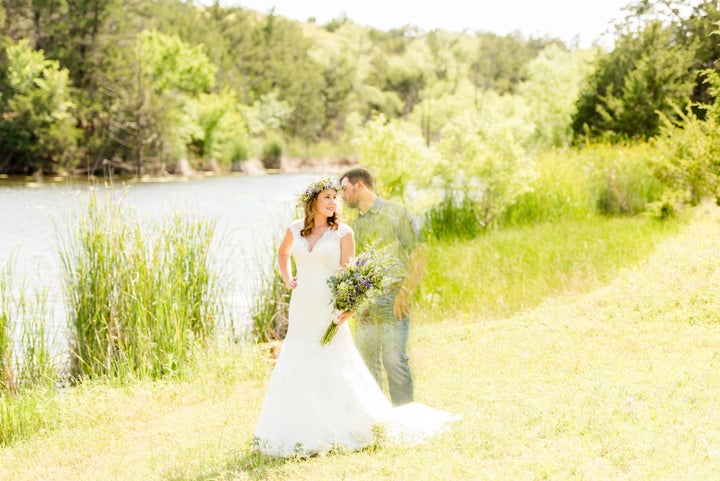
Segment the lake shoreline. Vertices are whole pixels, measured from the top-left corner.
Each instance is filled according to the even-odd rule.
[[[279,168],[269,168],[264,166],[260,159],[251,159],[237,163],[227,168],[215,167],[199,170],[189,168],[177,169],[156,174],[144,174],[139,177],[128,173],[106,176],[75,174],[48,174],[18,175],[0,174],[0,187],[11,185],[20,185],[31,187],[55,183],[80,182],[92,184],[112,182],[123,183],[141,183],[180,182],[219,176],[260,176],[276,174],[309,174],[338,173],[359,164],[356,156],[339,158],[323,157],[309,159],[293,157],[288,157],[281,160]]]

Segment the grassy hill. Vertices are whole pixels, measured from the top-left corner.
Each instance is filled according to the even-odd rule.
[[[566,289],[522,311],[505,317],[459,314],[439,322],[416,322],[411,333],[411,357],[416,378],[417,400],[464,416],[450,431],[412,449],[390,446],[356,453],[319,456],[304,460],[267,460],[250,453],[251,440],[272,362],[256,345],[240,352],[230,349],[198,355],[191,377],[156,382],[140,382],[123,387],[86,383],[61,397],[57,407],[64,415],[50,431],[0,450],[0,479],[25,480],[339,480],[531,480],[535,479],[632,480],[716,480],[720,471],[720,303],[720,208],[710,204],[694,210],[690,221],[637,262],[615,270],[611,278],[587,288]]]

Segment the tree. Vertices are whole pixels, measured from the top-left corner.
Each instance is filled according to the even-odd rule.
[[[309,55],[313,44],[303,33],[297,23],[275,15],[271,12],[251,31],[250,48],[236,59],[236,67],[242,77],[246,103],[251,104],[262,96],[276,91],[280,99],[293,107],[293,111],[282,128],[289,136],[296,136],[302,140],[309,141],[317,139],[321,133],[324,122],[324,108],[321,93],[323,86],[323,68]]]
[[[527,65],[528,79],[517,87],[517,92],[527,102],[529,119],[534,126],[533,144],[543,147],[564,147],[570,144],[572,137],[572,120],[583,81],[592,71],[592,65],[596,52],[588,50],[568,51],[554,44],[547,47]]]
[[[107,109],[110,113],[109,132],[110,149],[118,161],[117,165],[128,168],[127,162],[132,162],[137,176],[150,167],[158,171],[167,163],[175,164],[181,159],[187,159],[187,149],[194,139],[202,136],[201,129],[195,121],[196,116],[187,107],[193,104],[189,100],[213,89],[215,85],[215,66],[206,56],[203,45],[190,46],[175,35],[165,35],[156,31],[143,31],[138,35],[130,58],[134,64],[134,72],[130,75],[124,75],[107,84]]]
[[[675,105],[686,106],[693,91],[694,79],[692,68],[695,52],[676,43],[675,29],[664,25],[659,21],[654,21],[636,33],[628,33],[619,38],[613,51],[600,57],[597,68],[577,103],[577,112],[573,119],[573,131],[576,138],[588,137],[592,138],[607,137],[614,139],[653,137],[659,131],[659,112],[670,117],[675,117]]]
[[[7,61],[2,73],[0,97],[0,171],[10,173],[61,172],[69,168],[76,152],[76,141],[78,133],[72,113],[74,106],[69,97],[69,76],[67,70],[60,68],[59,62],[46,59],[43,52],[32,49],[26,39],[6,48]]]
[[[679,41],[688,49],[695,53],[692,70],[696,72],[695,84],[691,98],[694,105],[705,105],[712,104],[714,100],[709,84],[706,80],[705,72],[709,70],[720,71],[720,43],[717,36],[717,28],[720,21],[720,11],[717,0],[705,0],[695,7],[687,18],[681,21],[678,28]],[[703,119],[705,112],[704,108],[694,108],[694,114]]]
[[[518,84],[526,78],[525,65],[548,45],[554,43],[562,46],[561,41],[554,39],[523,39],[521,35],[517,33],[500,36],[490,33],[480,33],[476,34],[478,41],[477,52],[470,60],[471,66],[469,73],[471,80],[477,89],[494,90],[501,94],[506,93],[512,93]]]
[[[473,54],[477,46],[477,40],[464,34],[453,34],[441,31],[434,31],[429,33],[424,41],[427,46],[427,57],[424,63],[424,85],[419,94],[419,102],[415,105],[409,118],[418,125],[428,146],[439,138],[442,127],[453,118],[470,109],[475,110],[476,102],[467,102],[478,92],[473,92],[468,75],[469,66],[467,61]]]
[[[121,3],[117,0],[66,0],[66,16],[62,20],[62,26],[66,27],[64,41],[58,42],[57,57],[69,71],[74,85],[79,88],[86,90],[89,97],[93,99],[96,86],[95,78],[105,66],[103,48],[100,37],[105,31],[106,22],[110,16]]]

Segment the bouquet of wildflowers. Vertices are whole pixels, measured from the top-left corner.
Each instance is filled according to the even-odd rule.
[[[331,277],[327,281],[333,296],[332,304],[335,311],[343,312],[348,311],[357,311],[363,304],[382,291],[386,268],[383,263],[382,257],[374,251],[370,250],[353,258],[344,266],[340,268],[336,276]],[[339,330],[334,318],[330,323],[321,341],[322,346],[328,344]]]

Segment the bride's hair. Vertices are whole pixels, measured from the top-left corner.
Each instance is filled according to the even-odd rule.
[[[304,221],[304,225],[300,232],[301,237],[307,237],[311,232],[314,225],[314,218],[316,210],[317,199],[320,192],[318,192],[310,199],[303,204],[305,214]],[[330,230],[337,230],[340,220],[339,214],[336,210],[331,217],[327,218]]]

